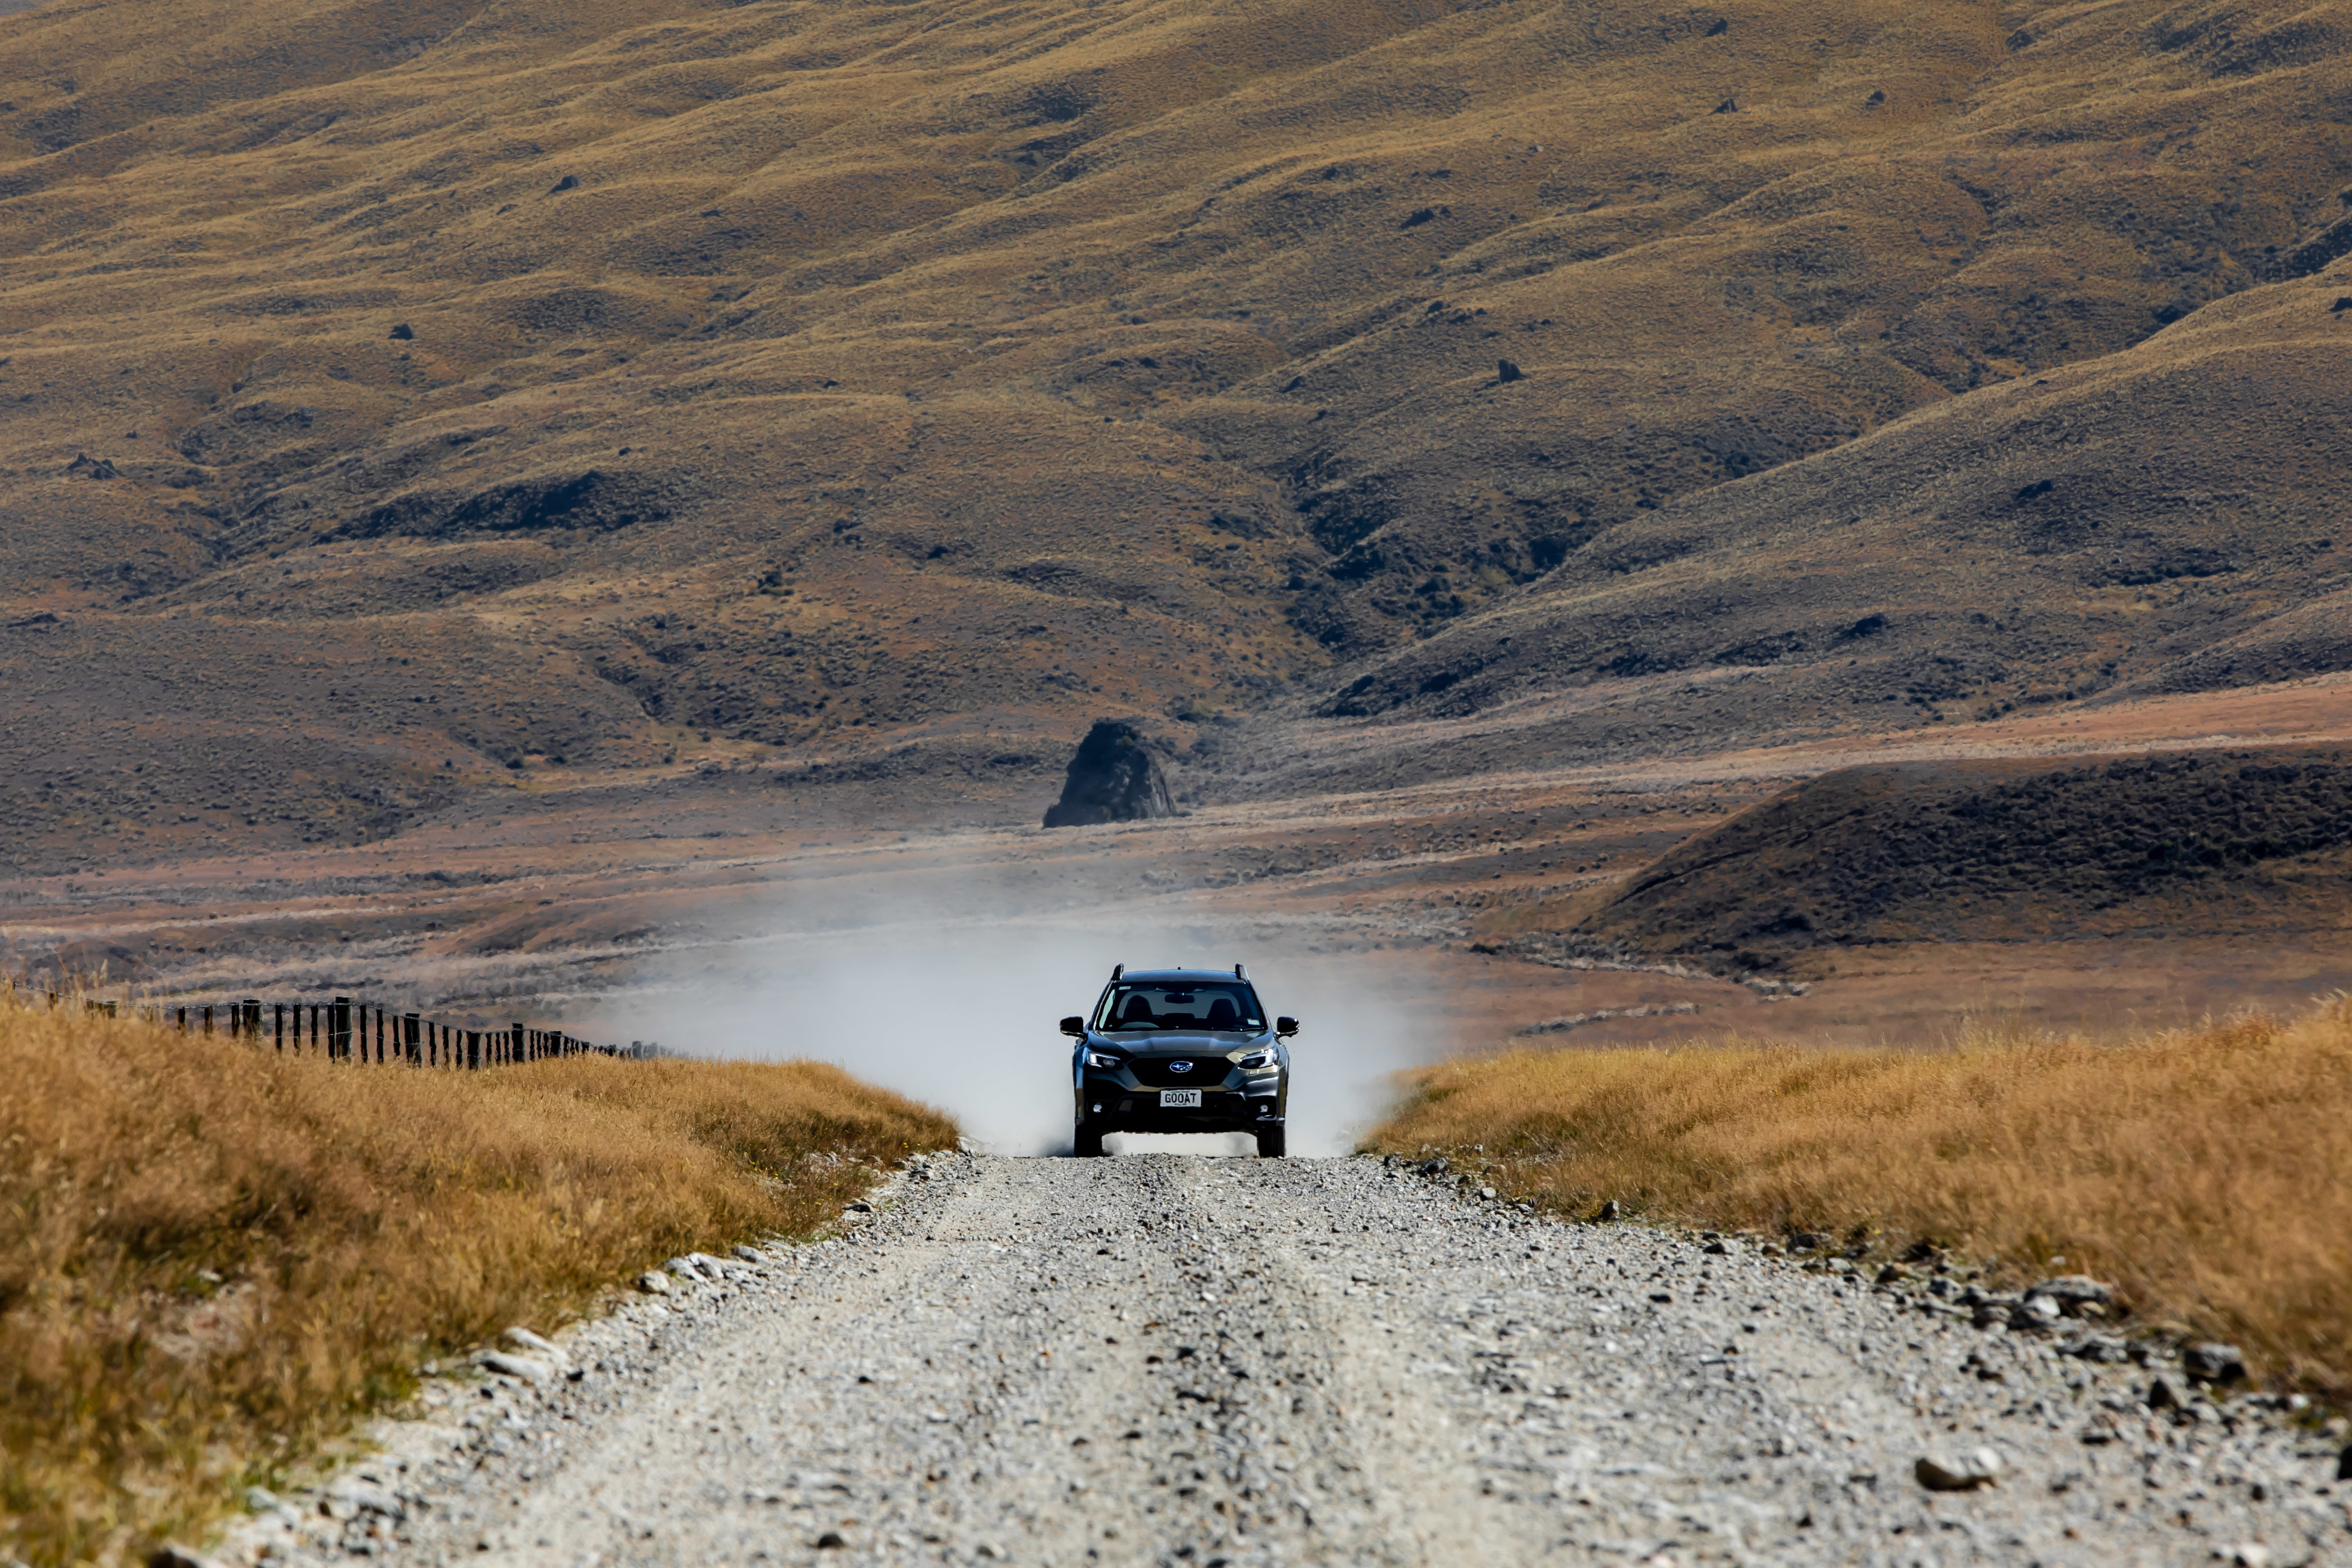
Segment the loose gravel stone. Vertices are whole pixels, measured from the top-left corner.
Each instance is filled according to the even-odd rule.
[[[2201,1381],[2228,1384],[2242,1381],[2246,1375],[2243,1357],[2238,1347],[2216,1342],[2205,1342],[2189,1345],[2182,1354],[2183,1370],[2190,1376]]]
[[[2002,1466],[1998,1454],[1990,1448],[1977,1448],[1966,1459],[1958,1461],[1936,1456],[1923,1457],[1916,1462],[1915,1474],[1920,1484],[1930,1490],[1945,1492],[1974,1490],[1996,1483]]]
[[[380,1450],[346,1479],[392,1498],[400,1512],[294,1507],[240,1525],[235,1551],[303,1564],[362,1555],[401,1563],[1145,1564],[1164,1565],[1561,1563],[2206,1565],[2257,1544],[2279,1565],[2352,1561],[2336,1437],[2303,1430],[2284,1403],[2245,1394],[2166,1414],[2143,1402],[2137,1368],[2064,1352],[2052,1333],[1971,1325],[1970,1309],[1769,1255],[1642,1226],[1545,1221],[1398,1162],[1177,1158],[1013,1160],[955,1154],[897,1183],[854,1231],[719,1274],[675,1269],[668,1298],[636,1297],[557,1338],[583,1379],[429,1385],[424,1418],[378,1426]],[[1913,1484],[1921,1455],[2000,1481],[1938,1492]]]
[[[556,1369],[551,1363],[530,1357],[498,1352],[485,1352],[478,1358],[479,1363],[488,1371],[537,1383],[553,1376]]]

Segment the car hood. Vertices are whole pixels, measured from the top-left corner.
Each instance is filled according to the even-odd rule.
[[[1180,1031],[1143,1035],[1127,1034],[1090,1034],[1087,1044],[1094,1048],[1114,1050],[1127,1057],[1175,1057],[1180,1056],[1217,1057],[1272,1039],[1270,1032],[1228,1031]]]

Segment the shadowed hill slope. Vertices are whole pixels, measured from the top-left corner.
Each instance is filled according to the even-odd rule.
[[[1,670],[58,693],[120,666],[152,680],[207,639],[293,646],[369,674],[366,712],[337,710],[265,660],[248,680],[182,680],[155,711],[199,731],[313,726],[390,765],[483,779],[544,757],[639,766],[710,736],[744,746],[939,747],[969,760],[1010,736],[1072,735],[1105,709],[1191,713],[1265,700],[1343,660],[1408,648],[1333,710],[1501,700],[1528,683],[1706,665],[1760,668],[1879,616],[1904,654],[1865,693],[1818,683],[1769,711],[1693,703],[1671,726],[1695,733],[1833,716],[1884,687],[2078,691],[2116,639],[2074,628],[2095,595],[2190,583],[2209,601],[2161,623],[2184,658],[2312,595],[2337,568],[2298,486],[2336,456],[2335,340],[2302,326],[2218,405],[2195,387],[2139,414],[2148,364],[2204,377],[2167,348],[2318,309],[2352,237],[2347,5],[1447,5],[1441,0],[865,5],[194,0],[166,30],[129,0],[78,0],[0,23],[0,444]],[[2148,490],[2167,521],[2091,584],[2068,552],[2095,503],[2064,463],[1977,448],[2027,417],[2074,461],[2078,428],[2231,454],[2240,481]],[[5,736],[11,810],[40,811],[62,765],[112,771],[144,742],[121,727],[68,756],[20,726]],[[1997,619],[2000,679],[1944,675],[1921,620]],[[1528,626],[1524,672],[1491,671],[1490,605]],[[422,796],[336,819],[385,833],[425,808]],[[1913,507],[1925,472],[1990,521]],[[459,721],[494,670],[507,720]],[[346,792],[375,784],[319,753]]]
[[[1468,712],[1566,686],[1679,676],[1685,721],[1714,711],[1718,732],[1852,720],[1907,722],[1983,716],[2108,691],[2218,689],[2352,668],[2352,532],[2339,479],[2352,460],[2352,313],[2333,309],[2347,283],[2331,276],[2263,286],[2210,306],[2131,350],[1940,403],[1829,453],[1665,507],[1593,540],[1528,593],[1357,674],[1325,707],[1331,714]],[[1573,750],[1579,738],[1567,732],[1529,744]]]
[[[2089,936],[2163,935],[2187,931],[2336,931],[2347,923],[2342,890],[2352,866],[2352,752],[2261,749],[2134,757],[2056,767],[2046,762],[1917,763],[1842,770],[1802,784],[1667,853],[1576,925],[1578,933],[1642,952],[1686,954],[1746,968],[1773,968],[1811,949],[1925,941],[2033,941]]]

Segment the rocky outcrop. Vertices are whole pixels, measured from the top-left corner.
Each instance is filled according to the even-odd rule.
[[[1164,776],[1141,731],[1130,721],[1103,719],[1094,724],[1072,758],[1061,799],[1045,812],[1043,825],[1048,828],[1169,816],[1174,813],[1171,795]]]

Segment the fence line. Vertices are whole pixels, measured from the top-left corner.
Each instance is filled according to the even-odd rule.
[[[273,1048],[280,1054],[320,1054],[335,1062],[468,1070],[588,1054],[638,1060],[665,1054],[657,1045],[594,1043],[559,1030],[536,1028],[518,1020],[502,1028],[477,1029],[338,996],[327,1000],[264,1001],[254,996],[223,1004],[135,1003],[133,1010],[159,1026],[209,1036],[217,1032]],[[86,1011],[117,1017],[118,1002],[84,998]],[[70,1001],[69,994],[36,990],[54,1009]]]

